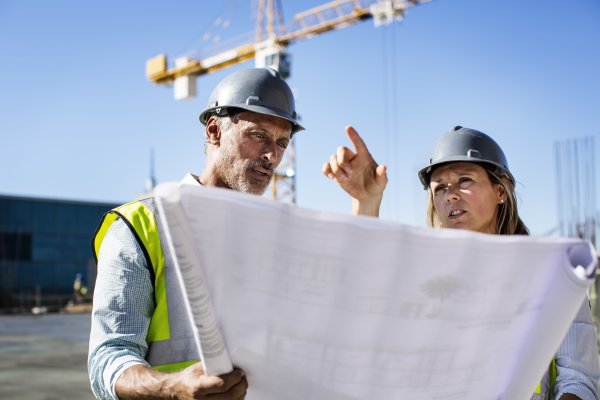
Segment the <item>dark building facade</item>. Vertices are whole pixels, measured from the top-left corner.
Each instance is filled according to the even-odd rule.
[[[60,308],[74,298],[73,285],[76,275],[80,273],[83,283],[92,290],[97,272],[91,249],[91,239],[103,214],[118,204],[113,204],[0,195],[0,310],[26,310],[38,306],[53,308]]]

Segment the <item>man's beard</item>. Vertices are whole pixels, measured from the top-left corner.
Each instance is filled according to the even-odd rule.
[[[258,169],[269,170],[273,175],[274,171],[273,164],[262,160],[248,160],[240,161],[233,157],[225,157],[219,165],[226,166],[221,168],[220,175],[227,186],[231,189],[246,193],[261,195],[265,192],[270,182],[272,177],[265,181],[252,179],[248,174],[251,169]]]

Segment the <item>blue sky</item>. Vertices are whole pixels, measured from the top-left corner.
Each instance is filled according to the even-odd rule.
[[[522,216],[534,234],[545,234],[557,226],[557,190],[553,149],[554,143],[594,136],[596,159],[600,142],[600,2],[596,0],[436,0],[410,9],[403,22],[379,29],[369,21],[293,44],[288,49],[292,57],[292,75],[288,82],[297,96],[297,107],[307,130],[296,137],[298,206],[327,211],[349,213],[350,203],[338,187],[320,174],[321,165],[339,145],[348,144],[343,127],[352,123],[363,136],[378,161],[388,164],[390,181],[383,205],[382,218],[423,226],[426,194],[421,188],[415,173],[426,162],[435,138],[456,124],[478,129],[492,135],[504,149],[517,182]],[[201,39],[216,18],[232,8],[231,27],[219,33],[224,40],[254,31],[250,1],[199,0],[166,2],[156,1],[70,1],[0,0],[0,194],[117,202],[126,202],[144,190],[152,147],[155,153],[156,176],[160,182],[180,179],[188,171],[200,172],[204,164],[202,126],[196,120],[217,80],[236,69],[253,66],[253,61],[197,79],[198,98],[181,102],[174,101],[172,89],[154,86],[145,77],[145,60],[164,52],[172,63],[175,57],[207,46]],[[294,14],[326,1],[282,1],[285,20],[290,21]],[[600,199],[598,177],[596,171],[596,205]]]

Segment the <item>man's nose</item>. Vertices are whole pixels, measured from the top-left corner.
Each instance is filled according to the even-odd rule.
[[[279,160],[280,155],[280,151],[276,143],[271,143],[264,146],[263,152],[262,159],[272,164],[276,164]]]

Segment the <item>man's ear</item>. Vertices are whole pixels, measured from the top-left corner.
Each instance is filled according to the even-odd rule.
[[[206,143],[218,147],[220,144],[221,134],[220,127],[218,122],[218,118],[212,115],[206,123],[205,132],[205,139]]]

